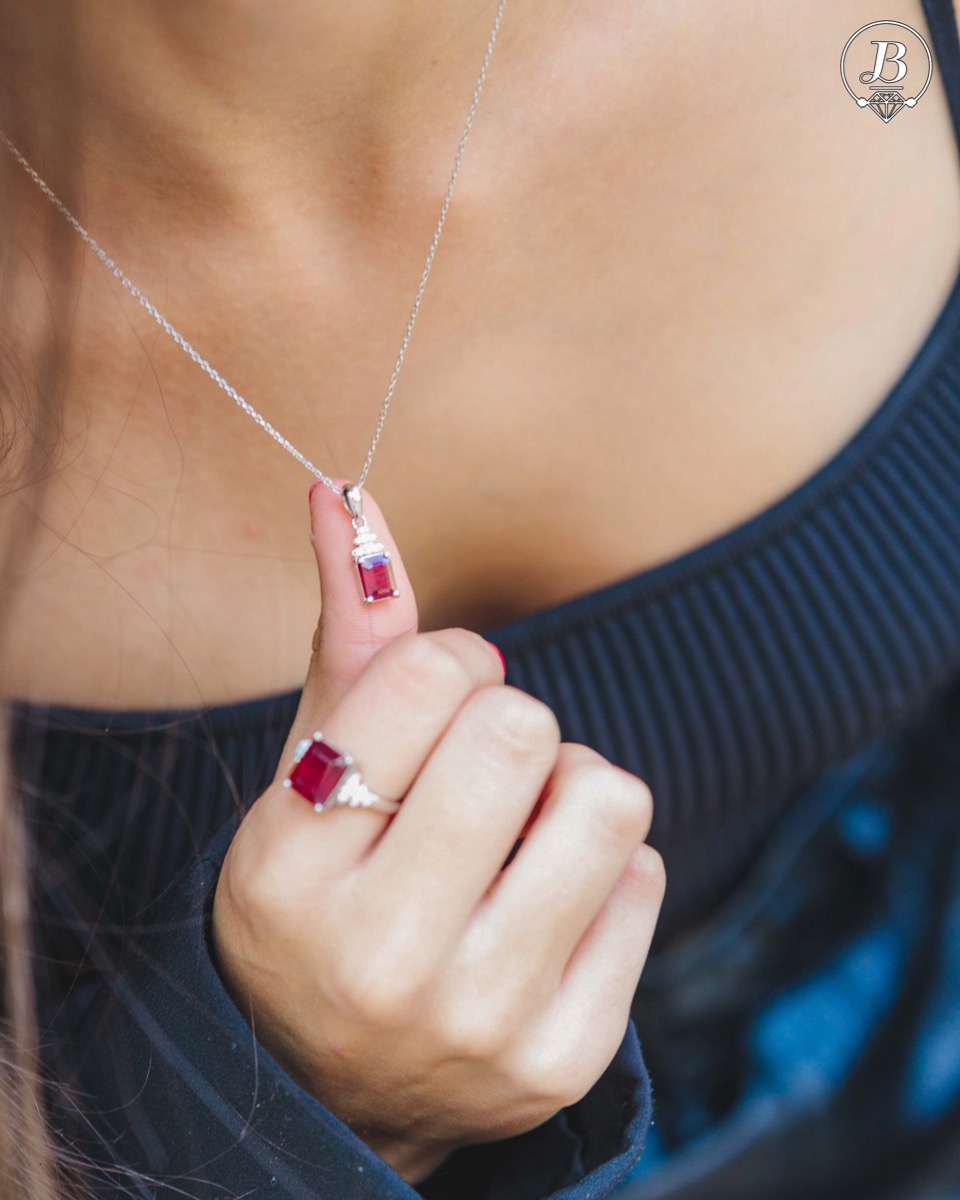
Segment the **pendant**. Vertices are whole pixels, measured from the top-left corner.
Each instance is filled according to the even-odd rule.
[[[341,492],[345,508],[350,515],[355,534],[352,555],[357,572],[362,600],[365,605],[400,596],[396,586],[390,556],[369,526],[362,510],[362,496],[359,488],[354,485],[345,485]]]

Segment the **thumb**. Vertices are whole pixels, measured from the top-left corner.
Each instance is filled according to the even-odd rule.
[[[321,598],[321,613],[300,709],[313,723],[322,722],[357,678],[368,661],[387,643],[405,634],[416,632],[418,625],[416,602],[405,568],[377,504],[365,490],[362,495],[363,517],[388,557],[398,595],[366,603],[357,567],[352,554],[356,529],[340,495],[317,480],[310,490],[311,536],[318,563]],[[368,582],[385,582],[385,570],[382,564],[375,573],[365,572]]]

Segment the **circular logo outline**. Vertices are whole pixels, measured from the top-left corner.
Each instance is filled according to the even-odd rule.
[[[868,98],[857,95],[850,86],[846,78],[845,64],[848,51],[854,40],[867,30],[879,26],[894,26],[907,30],[919,40],[926,53],[928,66],[927,78],[919,92],[914,96],[904,99],[903,103],[911,109],[918,103],[927,89],[933,77],[933,56],[925,38],[914,28],[902,22],[891,20],[879,20],[868,23],[853,33],[842,50],[840,68],[843,87],[862,109],[870,104]]]

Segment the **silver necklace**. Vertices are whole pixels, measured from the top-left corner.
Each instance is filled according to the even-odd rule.
[[[59,211],[93,253],[184,352],[249,416],[286,451],[315,476],[318,481],[340,495],[355,533],[352,554],[363,603],[368,604],[398,596],[389,554],[370,528],[363,514],[362,492],[383,430],[435,256],[496,41],[507,0],[500,0],[495,18],[437,222],[402,340],[362,469],[356,483],[340,487],[308,459],[241,395],[188,341],[130,279],[58,197],[1,128],[0,139],[44,195]]]

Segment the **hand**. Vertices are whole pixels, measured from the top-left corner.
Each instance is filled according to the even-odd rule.
[[[665,883],[661,859],[644,841],[652,813],[646,785],[585,747],[560,743],[555,717],[544,704],[503,683],[499,656],[479,635],[456,629],[420,634],[411,586],[376,505],[366,496],[364,509],[392,555],[402,597],[366,608],[361,604],[350,558],[351,527],[335,494],[319,486],[310,501],[323,600],[320,625],[300,707],[276,779],[247,814],[226,857],[215,899],[213,930],[220,971],[258,1037],[291,1074],[412,1183],[429,1175],[458,1146],[510,1137],[533,1128],[585,1095],[610,1063],[624,1035],[633,993],[649,946]],[[406,797],[393,818],[367,810],[333,809],[317,814],[303,797],[282,786],[296,742],[316,729],[355,759],[367,785],[385,797]],[[534,813],[527,835],[509,867],[501,867]]]

